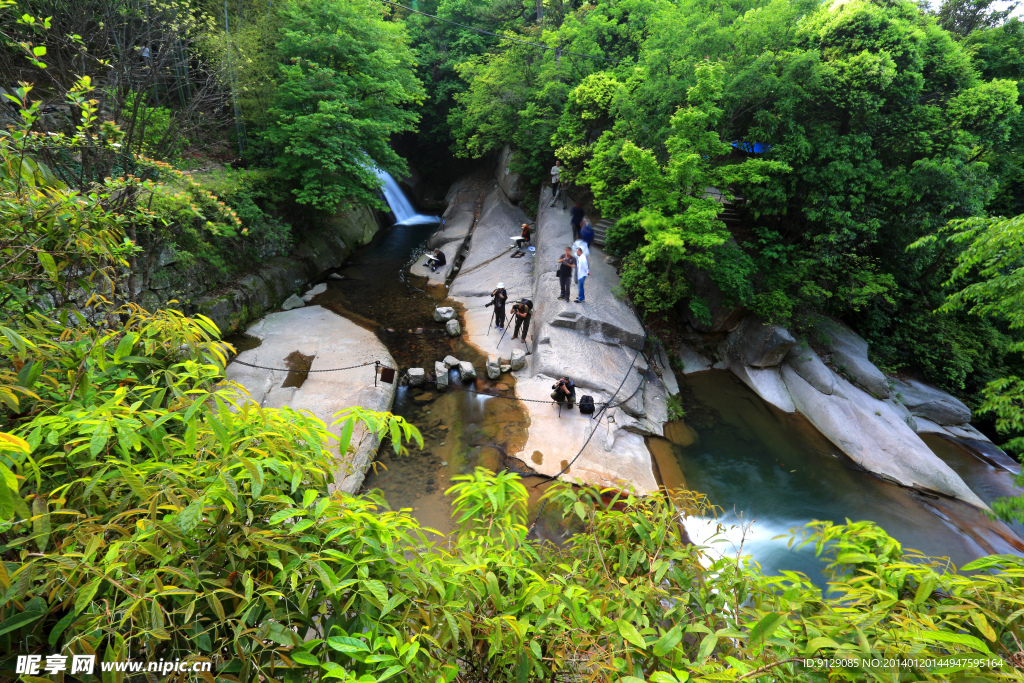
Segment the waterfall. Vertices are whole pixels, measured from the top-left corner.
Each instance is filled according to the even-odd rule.
[[[411,225],[435,223],[440,223],[440,218],[417,213],[399,185],[390,174],[378,167],[374,167],[375,174],[383,181],[383,193],[388,204],[395,216],[397,225]]]

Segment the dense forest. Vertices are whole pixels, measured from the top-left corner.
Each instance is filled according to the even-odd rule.
[[[1024,679],[1024,559],[993,555],[961,568],[906,550],[872,523],[814,524],[793,536],[823,557],[832,583],[825,593],[803,575],[768,576],[738,556],[712,559],[680,534],[675,515],[709,507],[696,492],[608,500],[592,489],[559,484],[546,495],[576,533],[561,547],[528,535],[527,490],[515,475],[477,470],[452,487],[458,532],[443,546],[407,512],[390,511],[381,496],[332,493],[332,447],[346,451],[356,426],[383,434],[397,452],[423,441],[417,429],[398,416],[355,409],[339,416],[340,444],[321,421],[299,410],[259,408],[223,376],[233,350],[210,319],[142,295],[152,269],[166,254],[231,277],[299,243],[311,227],[355,206],[384,207],[375,166],[401,178],[414,167],[440,185],[509,147],[531,189],[522,204],[531,211],[553,160],[594,213],[616,219],[607,248],[620,257],[623,291],[662,337],[713,315],[706,291],[714,285],[727,302],[811,336],[822,319],[841,319],[869,340],[874,361],[889,373],[911,373],[957,394],[989,421],[983,427],[1011,453],[1024,453],[1024,23],[988,0],[948,0],[936,7],[899,0],[410,0],[407,7],[380,0],[75,0],[0,0],[0,70],[4,75],[0,141],[0,597],[0,675],[6,680],[142,680],[124,674],[44,669],[49,654],[94,655],[100,660],[213,662],[207,681],[741,681],[967,681]],[[1024,520],[1024,501],[1012,498],[992,507],[1004,519]],[[42,657],[36,673],[16,669],[17,656]],[[726,225],[716,187],[742,220]]]

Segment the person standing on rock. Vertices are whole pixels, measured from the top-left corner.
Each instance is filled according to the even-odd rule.
[[[575,201],[572,208],[570,210],[570,221],[574,242],[581,236],[581,224],[583,221],[585,213],[580,201]]]
[[[487,306],[494,306],[494,313],[497,329],[504,330],[506,313],[505,306],[508,296],[503,283],[498,283],[495,289],[491,292],[492,300]]]
[[[550,205],[553,207],[560,191],[562,195],[562,200],[563,210],[565,207],[565,199],[564,190],[560,189],[562,185],[560,176],[561,172],[561,168],[560,161],[556,160],[555,164],[551,170],[552,198]]]
[[[577,267],[577,274],[578,296],[575,300],[575,304],[584,302],[585,298],[584,282],[589,275],[589,264],[587,256],[584,253],[582,248],[577,248],[577,255],[576,259]]]
[[[585,219],[582,223],[582,225],[579,229],[579,239],[586,243],[588,250],[594,238],[594,229],[589,219]]]
[[[521,301],[513,305],[511,310],[515,325],[512,339],[517,339],[522,331],[521,339],[525,342],[526,335],[527,335],[532,314],[532,307],[523,301]]]
[[[570,296],[570,284],[573,272],[573,268],[576,264],[576,259],[573,257],[571,247],[566,247],[564,255],[558,260],[558,266],[557,273],[560,283],[560,295],[557,299],[568,301]]]

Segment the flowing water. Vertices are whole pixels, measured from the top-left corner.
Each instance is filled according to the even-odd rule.
[[[949,557],[957,566],[991,553],[1021,553],[1024,543],[1002,524],[990,522],[981,511],[957,500],[929,496],[887,482],[860,470],[799,415],[785,414],[769,406],[727,371],[711,371],[687,376],[683,384],[688,395],[686,424],[692,429],[674,444],[661,440],[653,446],[664,479],[669,486],[685,485],[708,496],[711,503],[722,508],[718,520],[728,528],[713,547],[715,552],[733,556],[740,548],[760,564],[765,573],[776,574],[782,569],[802,572],[824,586],[823,564],[814,557],[812,545],[800,550],[788,547],[791,530],[813,520],[843,523],[846,519],[874,521],[905,546],[935,557]],[[985,478],[993,496],[1005,490],[1009,475],[964,459],[960,471],[972,486]],[[694,542],[701,543],[712,537],[718,524],[711,519],[689,519],[685,525]]]
[[[437,216],[421,214],[417,212],[399,185],[390,174],[378,167],[373,170],[383,182],[382,190],[386,200],[396,218],[397,224],[401,226],[431,224],[438,224],[441,220]]]
[[[715,551],[734,555],[740,547],[770,573],[786,570],[801,571],[823,586],[822,564],[808,547],[800,551],[786,547],[790,530],[812,520],[873,520],[907,547],[935,556],[949,556],[958,566],[984,554],[1024,551],[1024,544],[1006,526],[990,522],[982,512],[958,501],[928,496],[890,484],[858,469],[801,416],[784,414],[767,405],[728,372],[713,371],[691,375],[681,382],[687,406],[687,425],[670,425],[671,440],[649,439],[663,485],[673,488],[689,488],[706,494],[722,511],[717,520],[728,527]],[[384,447],[363,488],[379,488],[393,509],[410,509],[422,525],[446,534],[454,528],[450,505],[444,494],[454,477],[480,466],[495,470],[520,466],[509,454],[523,449],[529,421],[519,403],[496,396],[514,391],[514,381],[506,376],[499,383],[483,378],[463,383],[455,370],[449,372],[453,390],[399,387],[393,411],[420,428],[426,443],[401,457]],[[400,223],[378,234],[371,244],[355,253],[347,264],[324,276],[329,289],[313,301],[374,331],[391,352],[401,370],[423,366],[428,372],[447,355],[471,361],[483,376],[485,357],[459,337],[449,338],[433,316],[434,308],[445,303],[445,290],[408,275],[409,262],[422,255],[427,237],[438,227],[435,216],[422,221],[393,179],[386,177],[385,193]],[[954,444],[929,436],[928,443],[986,500],[1013,492],[1008,473],[982,463]],[[701,543],[713,537],[718,524],[712,519],[689,519],[685,525],[693,541]],[[566,532],[551,509],[540,524],[541,536],[558,541]],[[533,511],[546,484],[541,478],[526,476]]]

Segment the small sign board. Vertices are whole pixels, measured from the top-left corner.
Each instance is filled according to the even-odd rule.
[[[394,384],[395,378],[396,370],[392,368],[386,367],[380,367],[380,380],[385,383],[390,384]]]

